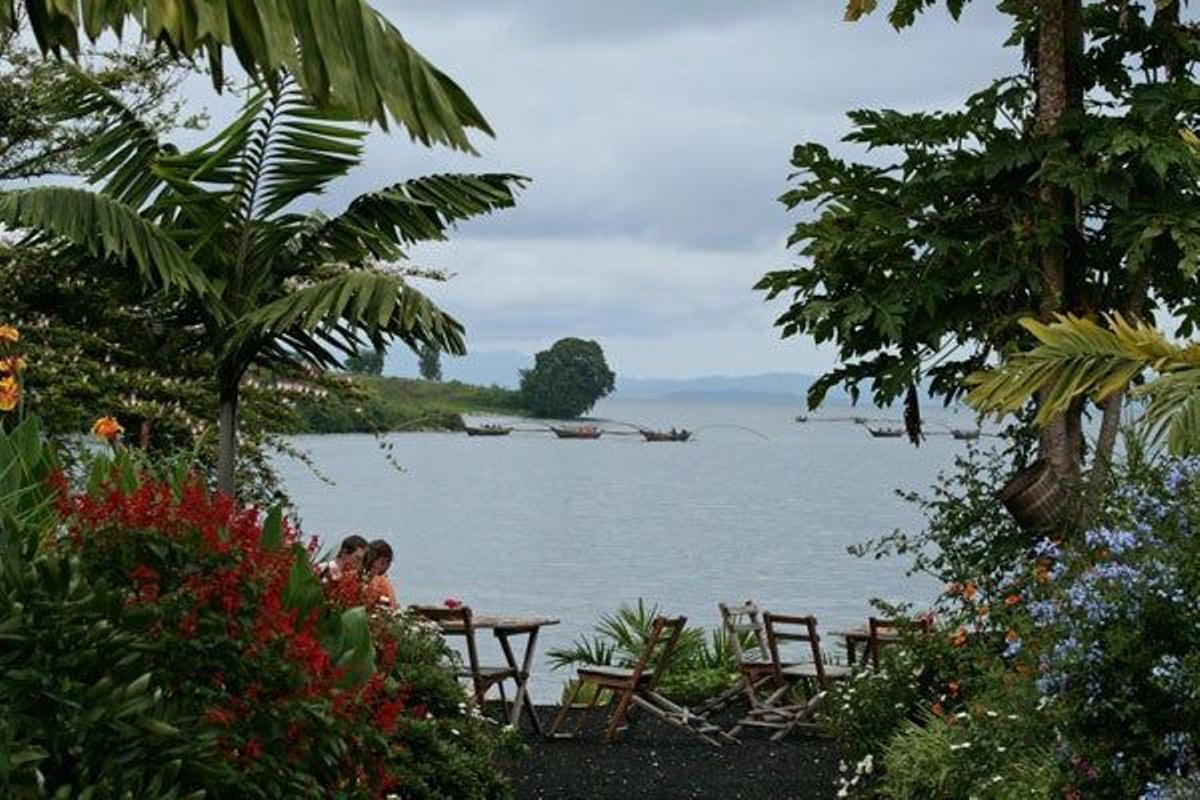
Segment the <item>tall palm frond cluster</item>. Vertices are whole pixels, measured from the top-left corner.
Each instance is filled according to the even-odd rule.
[[[27,29],[45,54],[78,56],[83,38],[94,42],[107,32],[122,36],[133,24],[140,28],[143,41],[159,45],[182,60],[205,59],[218,92],[224,86],[226,48],[232,49],[241,67],[256,83],[277,92],[287,81],[295,81],[305,96],[320,109],[342,108],[355,119],[375,122],[386,128],[390,121],[399,122],[422,145],[442,144],[474,153],[466,130],[473,129],[491,135],[489,124],[464,91],[409,44],[399,30],[365,0],[107,0],[0,0],[0,27],[20,33]]]
[[[220,406],[219,488],[233,492],[239,390],[249,369],[298,366],[329,368],[368,345],[381,349],[390,338],[451,353],[464,353],[463,326],[405,281],[406,248],[420,242],[443,240],[456,222],[514,205],[514,195],[526,180],[513,174],[438,175],[403,181],[357,197],[342,211],[331,216],[301,208],[307,199],[320,194],[362,161],[365,130],[342,115],[317,109],[294,85],[250,94],[239,117],[204,144],[186,151],[158,139],[156,132],[87,75],[76,72],[69,106],[71,113],[105,117],[109,124],[83,158],[94,190],[64,187],[35,187],[0,194],[0,223],[32,231],[38,241],[112,262],[113,268],[132,271],[165,300],[173,324],[195,332],[197,349],[213,356]]]

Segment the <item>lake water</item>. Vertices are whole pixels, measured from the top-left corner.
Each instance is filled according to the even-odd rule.
[[[904,576],[906,562],[863,560],[847,555],[846,547],[898,527],[913,529],[921,522],[918,511],[895,496],[895,488],[924,489],[965,445],[947,436],[932,437],[918,450],[902,439],[875,439],[851,423],[794,422],[795,408],[612,400],[598,406],[593,415],[656,427],[686,427],[699,432],[692,443],[647,443],[634,436],[607,436],[595,441],[558,440],[548,433],[518,432],[497,439],[433,433],[390,435],[402,473],[387,464],[374,437],[362,435],[296,437],[333,485],[323,483],[295,461],[279,464],[307,535],[317,535],[330,547],[349,531],[389,540],[398,555],[391,574],[402,603],[439,603],[451,595],[484,612],[525,613],[555,616],[562,624],[543,630],[538,652],[565,645],[622,602],[643,598],[706,628],[718,625],[717,601],[753,598],[772,611],[816,614],[824,631],[865,623],[871,597],[927,603],[936,589],[929,580]],[[566,672],[553,672],[540,659],[531,685],[537,700],[556,700]],[[961,427],[973,426],[965,414],[953,419]],[[485,655],[495,658],[488,635]]]

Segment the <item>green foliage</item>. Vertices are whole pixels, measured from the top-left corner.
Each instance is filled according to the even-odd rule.
[[[615,387],[615,373],[607,366],[601,346],[594,341],[571,337],[558,340],[551,348],[536,355],[534,367],[521,373],[520,391],[528,408],[537,416],[557,418],[572,418],[580,415],[592,407],[597,400],[608,395]]]
[[[658,690],[676,702],[686,705],[698,704],[727,690],[737,677],[735,651],[724,630],[714,630],[708,635],[700,628],[684,627],[667,672],[658,678]],[[614,614],[604,614],[594,627],[595,635],[581,635],[567,648],[549,650],[547,656],[554,670],[570,666],[595,665],[633,667],[645,650],[651,634],[655,617],[659,615],[658,606],[647,605],[640,597],[635,605],[622,604]],[[751,647],[749,636],[743,646]]]
[[[440,362],[440,354],[438,350],[426,346],[422,346],[418,349],[419,363],[419,369],[421,376],[424,380],[438,382],[442,380],[442,372]]]
[[[74,101],[70,69],[59,62],[42,58],[35,49],[24,45],[16,33],[0,32],[0,143],[0,180],[27,179],[52,174],[78,174],[78,154],[91,140],[105,133],[105,128],[95,120],[62,121],[63,109]],[[95,82],[118,96],[138,114],[147,116],[153,128],[160,131],[180,126],[199,127],[203,116],[185,117],[176,90],[191,69],[146,45],[87,54],[79,68],[86,70]]]
[[[377,376],[381,375],[384,365],[384,353],[373,349],[363,353],[350,356],[345,359],[344,365],[345,371],[358,375],[364,375]]]
[[[884,763],[886,775],[880,792],[885,796],[897,800],[926,800],[968,797],[984,800],[1010,800],[1052,797],[1060,776],[1050,743],[1028,738],[1029,726],[1010,712],[1001,713],[992,708],[977,714],[965,712],[960,716],[949,718],[927,717],[919,723],[908,722],[887,748]],[[1018,706],[1023,714],[1033,706]]]
[[[225,50],[232,47],[242,68],[258,83],[276,89],[290,76],[298,82],[309,99],[324,110],[348,111],[361,120],[373,120],[385,126],[391,117],[423,144],[442,143],[473,153],[466,131],[469,127],[491,134],[485,119],[460,87],[425,59],[405,40],[400,31],[363,0],[291,0],[258,4],[250,9],[230,0],[176,0],[167,6],[150,0],[115,3],[102,0],[63,3],[58,0],[24,0],[22,15],[15,0],[0,1],[0,28],[19,31],[27,25],[43,52],[78,54],[81,32],[94,42],[103,32],[120,34],[131,20],[141,28],[143,40],[163,45],[182,58],[206,57],[217,89],[223,86]]]
[[[1047,297],[1038,268],[1048,246],[1069,249],[1070,271],[1064,297],[1054,299],[1065,312],[1118,307],[1148,314],[1155,305],[1182,320],[1184,336],[1200,317],[1194,274],[1200,247],[1196,185],[1200,163],[1180,131],[1197,127],[1196,85],[1188,77],[1196,59],[1194,49],[1177,45],[1187,28],[1171,15],[1178,5],[1159,3],[1152,19],[1140,4],[1088,3],[1083,16],[1085,50],[1080,61],[1087,105],[1082,114],[1071,114],[1052,138],[1036,126],[1037,86],[1032,62],[1019,75],[998,81],[970,97],[962,108],[945,112],[853,111],[847,141],[882,155],[883,162],[861,163],[837,157],[820,143],[799,144],[792,155],[795,185],[780,199],[801,216],[789,239],[802,263],[766,274],[757,286],[770,298],[787,298],[789,305],[776,321],[784,337],[804,335],[837,345],[840,365],[813,384],[808,404],[817,407],[829,389],[843,383],[854,398],[867,386],[877,404],[899,398],[910,385],[927,379],[932,393],[948,401],[963,393],[963,377],[983,367],[991,354],[1010,350],[1026,342],[1017,320],[1038,313]],[[1013,21],[1013,44],[1033,45],[1035,4],[1005,2],[999,9]],[[892,23],[903,28],[932,0],[903,0],[893,4]],[[1050,187],[1073,199],[1060,209],[1048,209],[1036,187]],[[877,3],[855,1],[846,10],[851,19],[869,12]],[[963,2],[948,2],[953,15]]]
[[[134,451],[118,450],[115,457],[97,456],[85,478],[86,494],[76,494],[55,478],[53,515],[0,513],[0,725],[0,793],[7,797],[376,797],[398,787],[413,798],[465,797],[480,800],[508,795],[494,762],[499,741],[483,722],[467,716],[449,653],[437,633],[406,617],[367,615],[342,589],[325,594],[313,575],[307,553],[276,511],[263,516],[210,496],[190,481],[185,461],[143,472],[144,461]],[[0,476],[25,475],[23,486],[0,489],[0,509],[12,509],[15,498],[52,491],[40,475],[54,459],[32,422],[0,437]]]
[[[463,430],[462,415],[487,413],[523,416],[527,412],[517,392],[499,387],[478,387],[454,381],[438,382],[391,377],[355,376],[350,382],[343,382],[318,396],[302,396],[295,405],[300,423],[290,430],[309,433],[335,433],[434,430]]]
[[[343,214],[330,218],[291,210],[296,201],[322,190],[361,160],[362,129],[323,117],[293,90],[250,96],[241,116],[208,142],[186,153],[159,142],[151,129],[87,76],[78,74],[75,86],[89,114],[102,114],[122,135],[99,137],[84,158],[92,167],[91,182],[104,185],[101,193],[42,186],[0,195],[0,218],[15,227],[33,227],[54,243],[106,257],[156,285],[181,291],[180,303],[170,308],[172,324],[203,332],[196,343],[212,359],[222,420],[219,484],[226,492],[234,489],[235,433],[242,381],[252,367],[339,366],[336,353],[355,354],[367,340],[379,349],[390,336],[459,353],[463,348],[461,326],[405,281],[405,271],[379,265],[376,259],[403,260],[405,244],[443,237],[454,221],[510,205],[522,179],[512,175],[438,176],[406,182],[356,199]]]

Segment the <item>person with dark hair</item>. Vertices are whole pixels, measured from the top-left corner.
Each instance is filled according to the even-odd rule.
[[[386,575],[393,561],[393,551],[389,544],[382,540],[374,540],[368,545],[362,568],[363,578],[366,584],[365,595],[366,608],[382,607],[393,609],[398,608],[394,588]]]
[[[334,558],[322,563],[317,566],[317,574],[322,583],[333,583],[339,581],[345,576],[357,574],[360,570],[369,546],[365,538],[356,534],[352,534],[343,539]]]

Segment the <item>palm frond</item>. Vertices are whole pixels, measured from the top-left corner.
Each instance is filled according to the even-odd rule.
[[[1090,320],[1069,315],[1057,317],[1053,323],[1044,324],[1028,318],[1020,323],[1040,342],[1034,349],[1011,356],[999,368],[969,375],[967,382],[971,387],[967,401],[980,411],[1002,413],[1018,411],[1036,392],[1044,390],[1037,421],[1043,423],[1066,410],[1079,396],[1089,395],[1100,401],[1123,388],[1147,368],[1162,371],[1178,358],[1181,351],[1154,328],[1141,322],[1130,323],[1116,313],[1105,316],[1109,327],[1105,328]]]
[[[345,107],[356,119],[373,120],[386,127],[391,118],[405,127],[413,138],[427,145],[441,143],[473,153],[466,129],[473,128],[490,135],[492,131],[475,105],[451,79],[425,60],[384,17],[364,0],[175,0],[169,3],[158,0],[24,0],[26,15],[38,46],[45,52],[79,54],[79,28],[93,41],[106,31],[120,35],[128,19],[140,24],[145,39],[163,44],[184,57],[206,54],[218,91],[223,85],[225,48],[232,48],[245,71],[260,84],[277,89],[286,73],[294,76],[306,95],[320,108]],[[0,1],[0,24],[12,29],[18,19],[12,0]]]
[[[29,189],[0,193],[0,222],[17,229],[31,229],[51,238],[63,240],[86,250],[94,256],[111,257],[133,265],[143,280],[150,284],[183,289],[202,295],[212,294],[212,288],[203,273],[166,233],[151,222],[139,216],[136,210],[112,198],[80,189],[61,187],[38,187]]]
[[[232,348],[241,347],[247,341],[280,337],[311,353],[319,340],[326,348],[337,347],[337,342],[364,332],[369,337],[393,336],[412,346],[424,344],[456,354],[465,352],[462,325],[442,311],[426,296],[406,284],[401,278],[381,272],[354,270],[294,291],[248,314],[237,323],[237,332],[228,344]]]
[[[501,174],[451,174],[431,176],[402,182],[380,191],[360,196],[352,202],[344,213],[305,233],[297,247],[314,261],[333,260],[355,262],[373,258],[388,261],[402,257],[401,247],[419,242],[445,240],[450,227],[458,221],[514,206],[516,193],[528,180],[520,175]]]
[[[92,184],[101,184],[104,193],[131,207],[140,208],[162,184],[161,177],[152,169],[160,156],[176,152],[174,146],[161,143],[155,131],[119,97],[86,72],[73,66],[66,66],[65,95],[60,98],[60,121],[88,119],[101,122],[101,132],[89,142],[81,155],[80,165]]]
[[[362,129],[339,123],[329,112],[321,113],[297,96],[290,98],[281,107],[273,130],[263,176],[262,191],[257,214],[263,217],[269,217],[286,208],[299,198],[307,195],[320,194],[331,181],[344,175],[361,161],[362,143],[365,133]]]
[[[1137,395],[1150,398],[1145,417],[1150,426],[1152,441],[1160,442],[1165,438],[1168,450],[1174,455],[1182,456],[1200,454],[1200,368],[1194,365],[1164,375],[1137,390]]]

